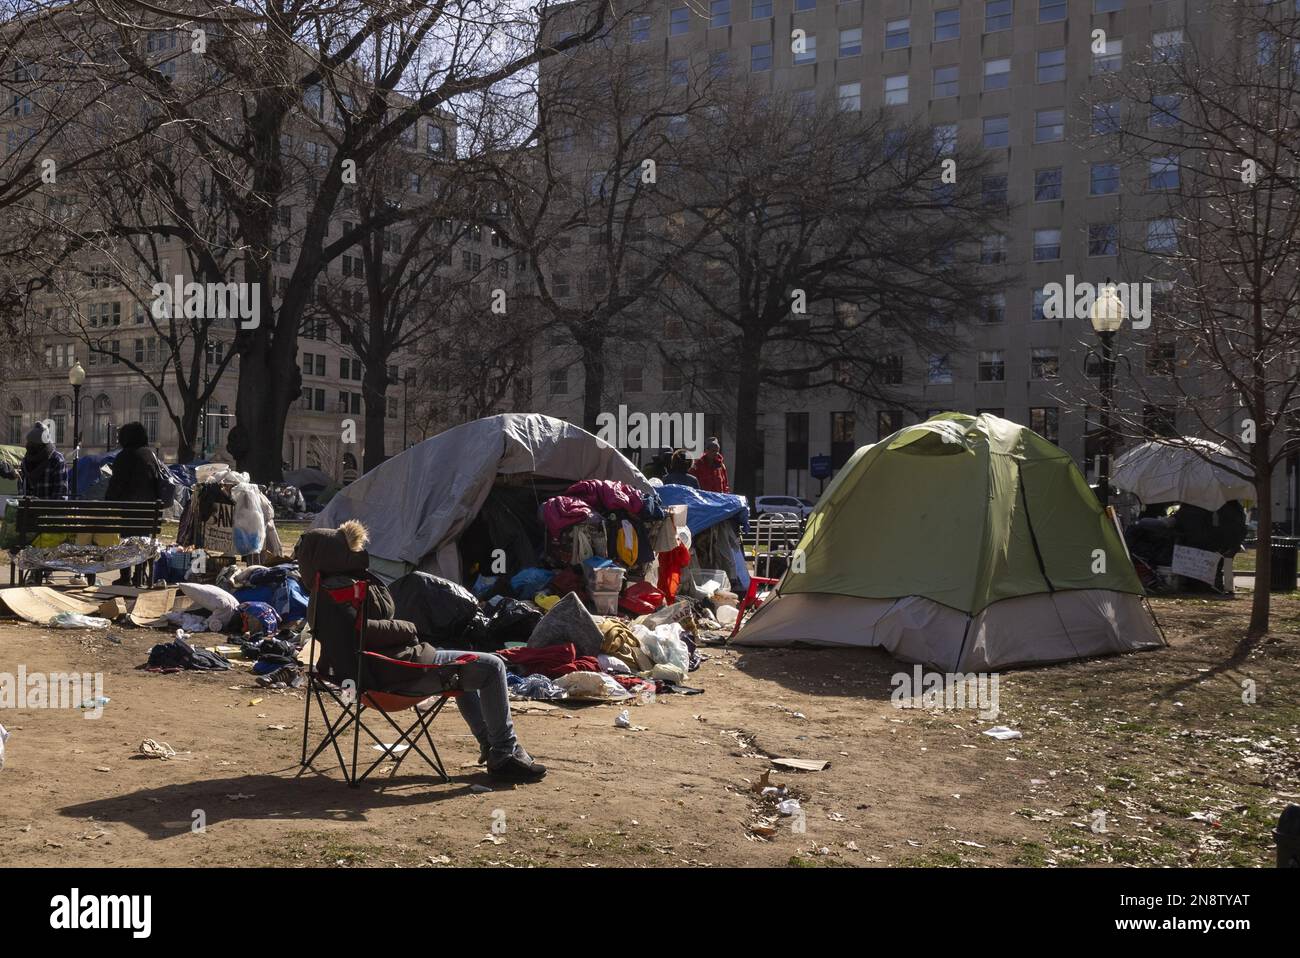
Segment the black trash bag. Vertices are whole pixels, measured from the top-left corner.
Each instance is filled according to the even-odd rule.
[[[542,611],[532,603],[524,600],[508,598],[497,602],[489,626],[489,633],[495,649],[505,648],[508,642],[527,642],[531,636],[534,629],[543,616]]]
[[[462,633],[457,643],[459,647],[467,651],[486,652],[494,652],[501,648],[500,644],[496,644],[491,632],[491,618],[481,610],[476,612],[468,625]]]
[[[413,572],[394,581],[388,588],[395,604],[395,618],[413,623],[421,639],[438,647],[458,647],[455,643],[478,612],[478,603],[473,594],[457,583],[423,572]]]

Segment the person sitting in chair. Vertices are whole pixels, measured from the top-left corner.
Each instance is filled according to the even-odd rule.
[[[367,581],[365,650],[407,663],[450,667],[428,672],[413,681],[405,667],[383,663],[369,664],[366,687],[394,693],[435,695],[445,691],[449,673],[458,675],[458,709],[480,745],[480,764],[485,763],[490,777],[506,781],[529,782],[541,779],[547,772],[517,741],[510,713],[504,660],[493,654],[439,649],[420,639],[414,624],[394,618],[395,606],[387,587],[369,572],[368,535],[362,523],[351,519],[336,529],[310,529],[302,535],[295,549],[302,583],[312,590],[308,620],[316,624],[317,599],[315,588],[318,573],[322,589],[338,588],[360,578]],[[323,622],[315,627],[321,651],[316,671],[327,677],[348,677],[354,673],[356,651],[328,641]]]

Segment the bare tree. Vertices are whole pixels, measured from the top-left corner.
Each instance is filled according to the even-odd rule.
[[[1255,482],[1258,525],[1258,549],[1250,634],[1263,634],[1270,624],[1270,546],[1273,534],[1272,481],[1277,465],[1300,451],[1300,393],[1296,392],[1300,358],[1300,155],[1297,114],[1300,109],[1300,23],[1293,8],[1280,5],[1217,6],[1181,30],[1158,36],[1150,57],[1136,58],[1098,90],[1093,109],[1106,112],[1112,131],[1107,148],[1129,181],[1133,204],[1149,216],[1123,242],[1125,276],[1147,284],[1153,295],[1150,329],[1136,334],[1121,351],[1112,430],[1116,438],[1149,438],[1155,434],[1198,455],[1205,451],[1174,428],[1177,416],[1194,424],[1194,431],[1225,446],[1227,469]]]
[[[687,140],[695,145],[670,184],[683,212],[669,221],[665,241],[692,244],[656,300],[692,334],[664,344],[665,360],[709,372],[694,378],[719,401],[731,396],[736,432],[734,487],[745,494],[757,492],[759,395],[763,389],[837,389],[857,399],[897,400],[907,351],[943,357],[957,346],[963,325],[1004,277],[978,267],[971,251],[998,217],[981,203],[982,157],[920,125],[894,125],[886,114],[862,115],[850,104],[816,104],[805,98],[742,92],[704,118]],[[709,237],[701,243],[690,234],[702,223]]]

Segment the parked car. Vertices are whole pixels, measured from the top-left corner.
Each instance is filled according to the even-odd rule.
[[[759,496],[754,499],[754,515],[761,515],[767,513],[780,513],[797,515],[806,518],[815,510],[815,504],[807,499],[801,497],[785,496]]]

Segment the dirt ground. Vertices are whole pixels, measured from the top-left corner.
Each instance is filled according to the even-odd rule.
[[[517,712],[519,739],[552,770],[541,784],[487,791],[472,740],[452,706],[434,725],[453,782],[443,785],[409,758],[393,778],[383,769],[356,791],[345,786],[337,769],[295,777],[303,725],[302,693],[259,689],[248,672],[159,675],[135,670],[164,633],[114,628],[119,645],[100,632],[50,630],[11,620],[0,621],[0,672],[102,672],[109,703],[96,721],[68,709],[0,710],[11,735],[0,780],[0,860],[8,865],[659,866],[1080,865],[1271,865],[1276,815],[1300,794],[1300,600],[1280,599],[1275,633],[1256,643],[1242,641],[1248,601],[1163,600],[1154,604],[1172,644],[1161,651],[1006,673],[999,680],[1000,715],[992,722],[967,711],[894,707],[890,676],[911,669],[876,651],[712,649],[691,683],[706,690],[630,709],[635,731],[615,727],[619,707],[603,705]],[[754,789],[774,756],[829,760],[825,771],[771,773],[802,805],[803,817],[782,818]],[[179,754],[169,761],[138,755],[143,739],[167,741]],[[1024,738],[1000,742],[980,733],[995,724],[1019,729]]]

